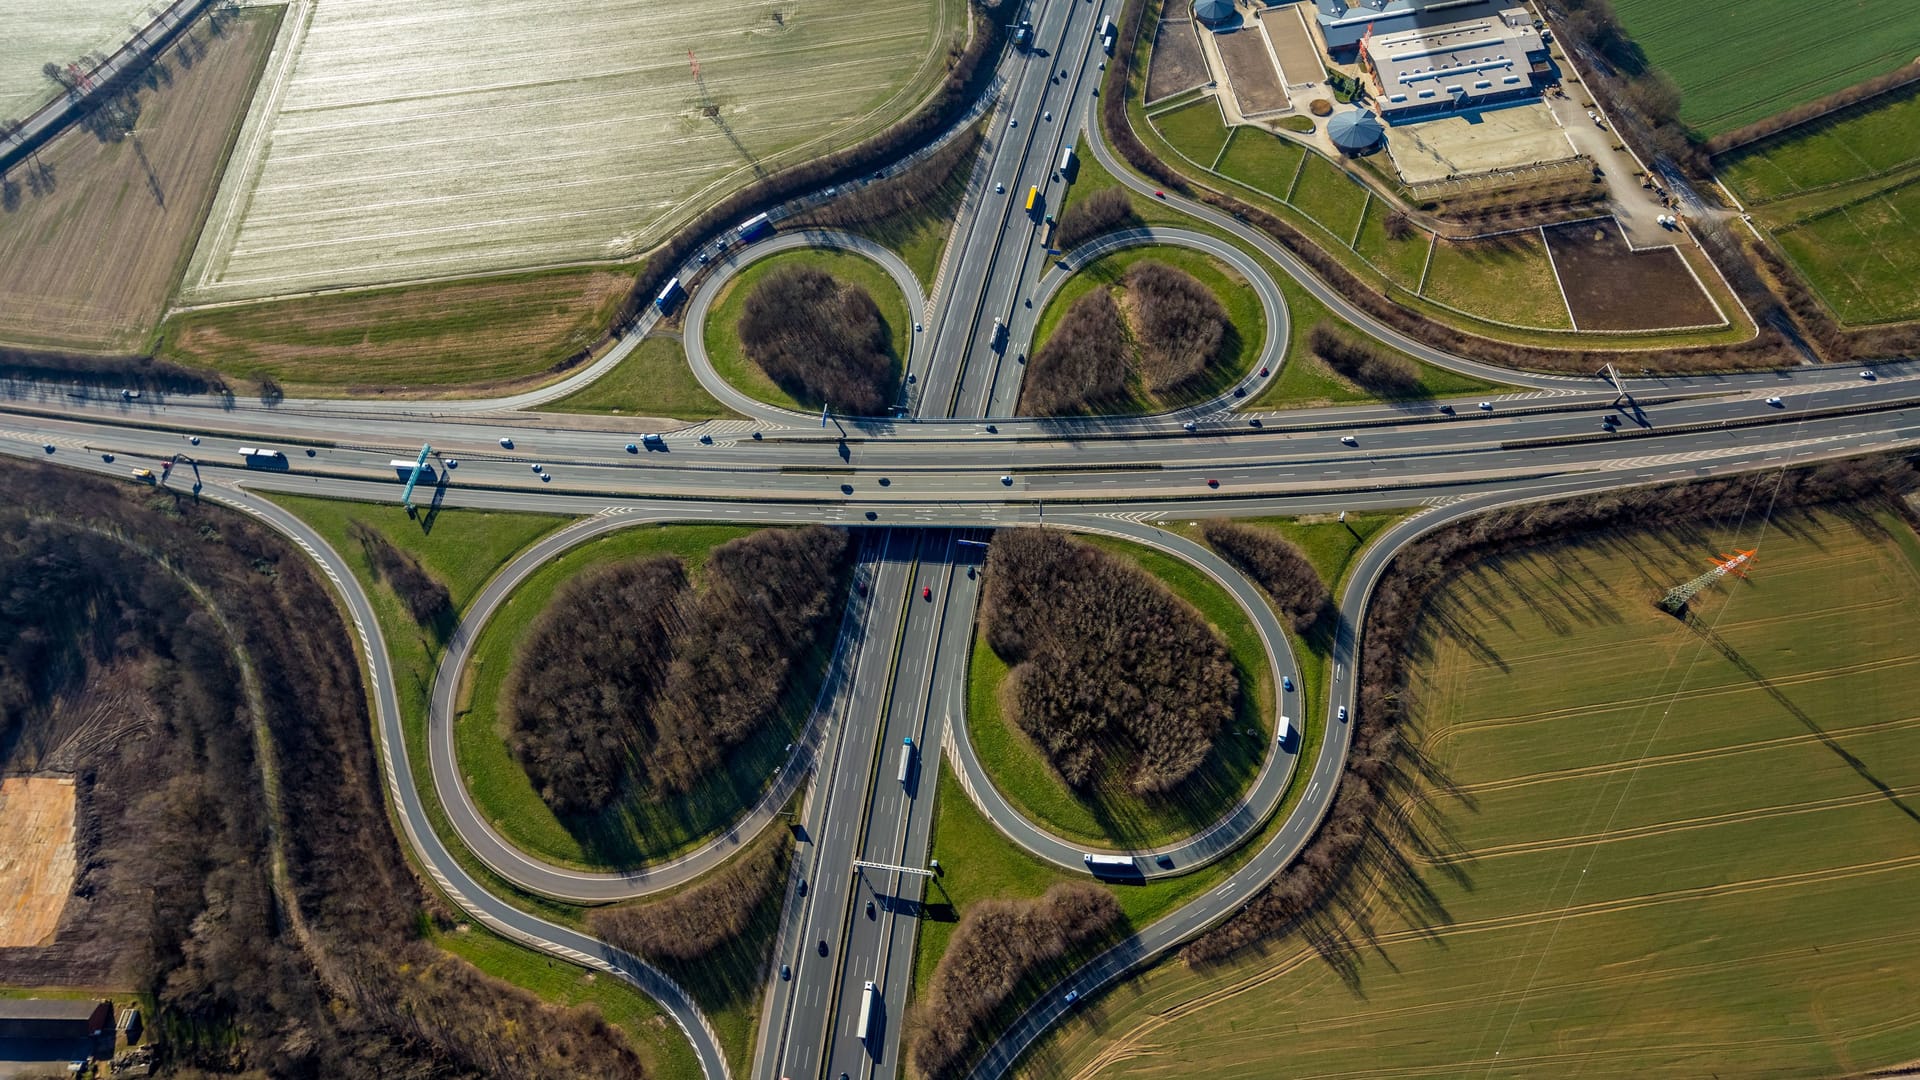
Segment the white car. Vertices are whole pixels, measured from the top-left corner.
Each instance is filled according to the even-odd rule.
[[[1018,124],[1018,118],[1010,118],[1009,123],[1009,129],[1017,128]]]
[[[194,435],[196,436],[188,436],[191,445],[199,445],[201,441],[200,436]]]
[[[1870,369],[1861,369],[1860,376],[1863,380],[1872,381],[1877,379],[1876,373]]]
[[[512,449],[514,445],[514,441],[509,437],[501,437],[498,441],[500,447],[507,449]]]
[[[1190,432],[1195,432],[1197,429],[1197,424],[1192,421],[1186,421],[1182,426],[1185,431]]]
[[[444,462],[446,468],[451,469],[456,469],[459,465],[459,460],[456,458],[447,458]]]
[[[1337,713],[1337,720],[1343,723],[1347,721],[1348,717],[1348,711],[1347,707],[1343,705],[1338,708]]]
[[[1485,411],[1493,411],[1493,404],[1489,401],[1482,401],[1478,403],[1478,409]]]
[[[1001,483],[1006,486],[1011,486],[1013,482],[1013,477],[1009,474],[1007,475],[1003,475],[1000,479]]]
[[[1003,183],[996,182],[995,189],[996,194],[1005,194],[1005,187]]]
[[[543,472],[543,465],[536,463],[530,466],[531,471],[538,474]]]
[[[1347,435],[1340,438],[1341,443],[1348,446],[1357,446],[1357,439],[1351,435]]]
[[[1783,406],[1783,400],[1780,396],[1774,395],[1765,399],[1765,403],[1769,406],[1778,408]]]

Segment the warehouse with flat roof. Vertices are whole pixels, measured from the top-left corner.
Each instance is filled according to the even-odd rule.
[[[1513,0],[1315,0],[1316,22],[1330,54],[1337,60],[1350,60],[1370,28],[1375,36],[1439,26],[1495,15]]]
[[[1537,96],[1542,86],[1553,77],[1546,43],[1525,9],[1514,7],[1481,18],[1369,36],[1361,46],[1361,62],[1374,81],[1374,96],[1382,118],[1393,122],[1473,109]]]

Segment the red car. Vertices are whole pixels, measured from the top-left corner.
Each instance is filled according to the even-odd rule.
[[[923,587],[922,592],[923,600],[931,601],[931,592],[930,587]]]
[[[1219,480],[1210,477],[1206,482],[1210,488],[1219,488]]]

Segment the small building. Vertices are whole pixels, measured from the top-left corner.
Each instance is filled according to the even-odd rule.
[[[1541,86],[1551,79],[1553,71],[1546,44],[1524,8],[1511,8],[1484,18],[1368,36],[1361,48],[1361,61],[1376,85],[1376,100],[1381,117],[1389,123],[1490,106],[1539,95]]]
[[[1331,57],[1345,63],[1354,59],[1361,41],[1371,31],[1375,36],[1433,27],[1495,15],[1503,8],[1511,5],[1512,0],[1316,0],[1315,20]]]
[[[1328,123],[1327,134],[1338,149],[1349,156],[1360,156],[1377,149],[1383,144],[1385,137],[1385,126],[1370,112],[1358,109],[1348,109],[1335,114]]]
[[[1237,11],[1233,0],[1193,0],[1193,15],[1200,23],[1211,28],[1229,24],[1235,20]]]
[[[111,1034],[114,1030],[114,1011],[110,1002],[69,999],[27,999],[0,999],[0,1039],[45,1040],[83,1040]]]

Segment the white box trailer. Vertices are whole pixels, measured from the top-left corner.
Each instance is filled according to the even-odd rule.
[[[898,782],[904,786],[907,782],[912,770],[914,755],[914,745],[911,736],[905,737],[900,753],[898,769]]]
[[[869,1039],[872,1029],[872,1021],[878,995],[877,987],[874,982],[869,980],[864,983],[862,998],[856,1034],[858,1039],[864,1042]]]

